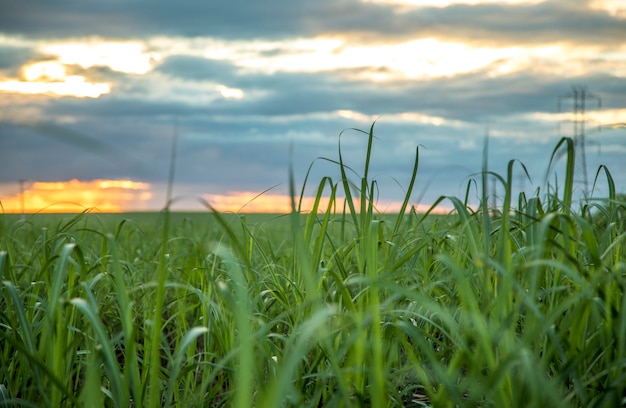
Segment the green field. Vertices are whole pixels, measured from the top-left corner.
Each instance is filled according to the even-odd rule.
[[[617,407],[626,405],[626,202],[620,200],[609,172],[602,168],[596,181],[608,185],[609,196],[581,201],[574,199],[573,142],[564,138],[554,150],[566,149],[566,167],[561,185],[529,197],[512,195],[513,162],[499,179],[503,193],[501,208],[470,207],[464,198],[442,197],[440,202],[455,207],[449,215],[416,214],[408,203],[413,183],[407,188],[407,212],[378,215],[372,203],[376,184],[368,175],[371,134],[362,178],[349,184],[344,163],[338,161],[344,179],[334,182],[327,177],[319,182],[318,196],[330,196],[332,205],[310,214],[264,215],[154,213],[150,214],[0,215],[0,406],[87,407],[206,407],[359,407],[363,406],[508,407]],[[474,185],[487,204],[487,164]]]

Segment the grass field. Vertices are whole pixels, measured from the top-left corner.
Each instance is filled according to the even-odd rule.
[[[499,179],[503,193],[501,208],[470,207],[465,198],[441,197],[455,209],[447,216],[407,212],[377,215],[372,198],[377,184],[368,175],[372,133],[361,179],[349,181],[340,155],[338,163],[344,179],[335,182],[327,177],[318,183],[318,196],[330,196],[332,205],[309,214],[298,214],[298,193],[294,190],[294,213],[282,216],[199,213],[36,215],[0,215],[0,406],[160,407],[165,406],[301,407],[422,406],[451,407],[617,407],[626,405],[626,256],[626,203],[619,200],[609,172],[601,168],[595,181],[608,185],[609,196],[580,202],[574,198],[573,141],[564,138],[553,152],[566,151],[564,177],[559,188],[551,186],[531,197],[511,195],[514,161]],[[484,204],[488,203],[486,165],[475,184]],[[407,187],[406,210],[419,164],[416,158],[411,185]]]

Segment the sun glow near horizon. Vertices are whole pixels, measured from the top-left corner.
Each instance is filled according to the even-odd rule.
[[[141,208],[141,203],[147,203],[152,197],[151,185],[147,183],[136,182],[131,180],[98,180],[84,181],[76,179],[66,181],[47,182],[39,181],[28,183],[22,182],[23,190],[1,199],[2,211],[6,213],[33,213],[37,212],[54,213],[69,213],[80,212],[86,209],[93,209],[103,212],[121,212],[126,211],[130,208],[134,209]]]
[[[163,193],[157,185],[125,179],[121,180],[106,180],[102,179],[86,181],[74,179],[67,181],[48,181],[20,182],[21,191],[15,191],[15,185],[10,189],[14,191],[0,198],[0,212],[9,213],[77,213],[87,210],[108,213],[147,211],[159,211]],[[288,194],[248,191],[228,191],[223,193],[205,194],[198,196],[216,210],[225,213],[263,213],[286,214],[292,211],[292,199]],[[375,203],[376,210],[383,213],[396,213],[401,207],[402,201],[382,200]],[[296,208],[305,213],[309,213],[315,208],[316,198],[312,196],[296,197]],[[175,201],[172,211],[199,211],[208,208],[200,205],[186,205]],[[323,212],[332,204],[329,197],[323,195],[317,203],[318,212]],[[429,209],[428,205],[411,203],[418,212],[423,212]],[[337,198],[337,212],[342,211],[343,198]],[[432,211],[436,213],[448,212],[449,209],[443,208]],[[6,185],[1,189],[8,190]]]
[[[292,212],[292,197],[286,194],[273,194],[244,191],[236,191],[225,194],[206,194],[202,197],[207,200],[213,208],[221,212],[244,213],[265,213],[286,214]],[[386,200],[380,200],[375,203],[376,210],[382,213],[396,213],[401,209],[402,201]],[[315,207],[316,201],[316,197],[310,196],[303,196],[302,198],[296,197],[295,203],[296,209],[304,213],[310,213]],[[336,205],[336,212],[339,213],[343,211],[343,198],[336,198],[336,203],[331,203],[329,196],[322,196],[317,203],[318,212],[323,212],[327,210],[329,205]],[[411,203],[417,212],[424,212],[430,209],[430,205]],[[442,207],[431,211],[438,214],[448,213],[450,209]],[[355,207],[359,208],[358,199],[355,199]]]

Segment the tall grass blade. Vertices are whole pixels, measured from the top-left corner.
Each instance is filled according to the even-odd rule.
[[[345,196],[345,203],[347,203],[352,220],[355,227],[357,235],[359,235],[360,227],[357,216],[357,214],[352,195],[350,182],[347,175],[346,171],[347,167],[344,162],[342,153],[341,144],[341,138],[342,132],[339,137],[339,147],[338,151],[339,161],[339,167],[342,179],[343,188]]]
[[[413,169],[411,174],[411,178],[397,217],[394,224],[392,236],[394,239],[397,235],[405,215],[408,204],[416,181],[419,165],[419,145],[416,150]]]
[[[169,406],[174,402],[173,400],[174,390],[184,362],[186,349],[193,345],[199,337],[209,332],[208,327],[192,327],[183,337],[175,353],[173,361],[170,370],[164,400],[164,406]]]
[[[97,353],[101,353],[102,362],[108,374],[108,380],[111,385],[109,390],[115,406],[120,407],[129,406],[130,402],[129,395],[129,389],[124,386],[124,382],[112,343],[102,322],[99,318],[97,306],[81,298],[70,299],[70,303],[78,309],[85,317],[88,321],[98,343],[92,352]]]
[[[552,168],[553,164],[560,153],[560,149],[564,146],[567,159],[565,173],[565,184],[563,189],[562,210],[565,214],[569,214],[572,209],[572,201],[574,188],[575,162],[575,144],[572,138],[562,137],[553,150],[548,167],[548,173]]]
[[[255,366],[254,351],[255,341],[251,324],[253,319],[252,308],[249,298],[248,287],[245,276],[238,262],[226,248],[220,247],[216,249],[216,254],[222,258],[226,265],[226,271],[231,281],[230,285],[225,283],[221,287],[221,292],[234,316],[237,333],[237,366],[234,373],[235,380],[233,402],[233,407],[249,407],[254,405],[253,394]]]
[[[129,296],[129,290],[121,267],[119,254],[115,238],[111,233],[106,236],[111,253],[111,267],[115,285],[115,291],[119,312],[120,319],[122,326],[122,335],[125,352],[124,371],[124,387],[132,391],[133,401],[141,407],[143,404],[143,385],[140,377],[140,373],[136,347],[136,331],[134,325],[133,305]]]

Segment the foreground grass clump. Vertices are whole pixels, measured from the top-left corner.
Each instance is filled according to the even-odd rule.
[[[375,183],[368,175],[373,134],[370,130],[364,172],[357,182],[348,182],[349,168],[339,156],[340,181],[324,178],[317,187],[318,196],[331,196],[331,205],[309,214],[299,214],[295,197],[293,215],[261,218],[214,213],[187,215],[163,213],[156,218],[87,214],[61,218],[41,215],[0,219],[0,406],[137,406],[230,406],[243,407],[312,406],[486,406],[584,406],[613,407],[623,405],[626,397],[625,234],[626,203],[617,199],[610,174],[604,169],[610,192],[605,200],[587,201],[577,207],[573,201],[573,142],[564,138],[554,152],[564,147],[568,153],[563,191],[513,199],[511,192],[513,161],[501,181],[504,193],[501,209],[486,208],[486,159],[482,177],[482,204],[473,210],[464,199],[441,197],[456,209],[447,216],[402,211],[396,215],[379,215],[374,208]],[[417,157],[405,203],[406,208],[418,169]]]

